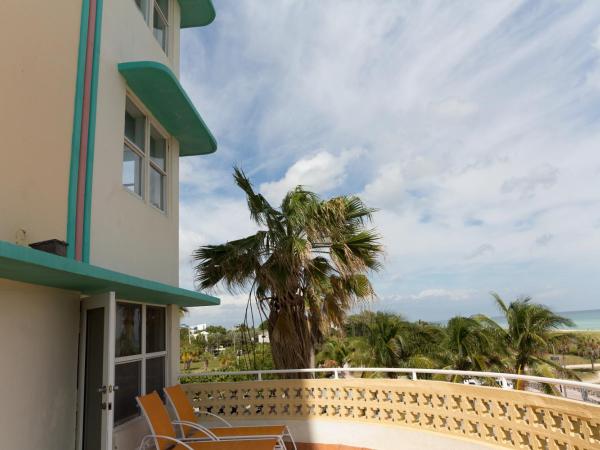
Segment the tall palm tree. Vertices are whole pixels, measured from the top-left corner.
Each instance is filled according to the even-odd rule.
[[[532,303],[530,297],[520,298],[507,305],[498,294],[492,293],[497,305],[502,312],[507,323],[507,328],[503,329],[496,324],[496,331],[505,344],[514,354],[514,372],[521,375],[528,369],[532,369],[536,364],[553,366],[560,370],[555,363],[545,358],[544,354],[550,350],[554,342],[561,337],[551,333],[562,326],[572,326],[573,322],[569,319],[556,314],[544,305]],[[517,385],[517,389],[521,389],[523,384],[520,379]]]
[[[469,370],[486,371],[493,367],[501,364],[502,349],[498,345],[493,332],[482,322],[480,317],[476,316],[472,317],[464,317],[458,316],[449,320],[445,329],[446,333],[443,346],[446,351],[446,356],[449,363],[448,367],[458,370]]]
[[[346,311],[356,303],[374,297],[374,291],[366,273],[379,269],[382,252],[379,235],[367,227],[374,210],[367,207],[357,196],[342,196],[325,200],[299,186],[287,193],[279,208],[275,208],[260,194],[255,192],[251,183],[241,169],[235,168],[234,181],[245,193],[251,218],[262,228],[255,234],[223,244],[200,247],[194,254],[197,265],[195,269],[197,282],[202,289],[212,288],[221,282],[230,291],[250,291],[250,299],[255,300],[259,310],[267,319],[273,359],[277,368],[304,368],[314,366],[314,349],[323,339],[324,333],[330,325],[342,326]]]

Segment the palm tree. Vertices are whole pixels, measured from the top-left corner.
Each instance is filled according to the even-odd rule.
[[[551,346],[560,337],[551,333],[562,326],[572,326],[573,322],[569,319],[556,314],[544,305],[532,303],[530,297],[520,298],[507,305],[497,293],[491,293],[497,304],[504,315],[507,323],[507,330],[496,324],[496,331],[505,344],[514,354],[513,368],[515,373],[522,374],[528,369],[532,369],[536,364],[547,365],[560,369],[554,362],[544,358],[545,353],[550,350]],[[517,389],[521,389],[523,384],[520,379],[517,383]]]
[[[443,344],[446,337],[445,329],[439,325],[421,321],[415,322],[406,322],[402,325],[404,329],[403,334],[407,343],[407,348],[410,349],[411,357],[416,362],[421,361],[421,365],[425,364],[426,367],[433,365],[441,359],[443,351]],[[412,362],[408,361],[411,367],[415,367]],[[428,361],[423,360],[425,357]]]
[[[338,337],[331,337],[322,345],[317,356],[317,361],[323,363],[330,361],[335,361],[337,366],[341,366],[346,362],[350,352],[346,339]]]
[[[347,310],[359,302],[372,298],[375,294],[366,273],[379,269],[382,252],[379,235],[367,227],[374,210],[367,207],[357,196],[344,196],[323,200],[300,185],[286,194],[279,208],[272,207],[262,195],[255,192],[249,178],[237,167],[234,172],[235,183],[245,192],[251,217],[262,229],[252,235],[223,244],[200,247],[194,254],[197,284],[204,289],[212,288],[221,282],[230,291],[250,291],[250,299],[255,301],[260,313],[266,317],[274,362],[277,368],[305,368],[314,366],[314,348],[323,340],[324,332],[332,325],[341,327]]]
[[[501,350],[498,346],[493,333],[489,328],[485,326],[480,317],[462,317],[458,316],[449,320],[445,329],[446,334],[443,346],[447,353],[447,358],[449,362],[448,368],[452,368],[458,370],[468,370],[487,371],[493,366],[500,365]]]
[[[402,322],[400,318],[392,314],[378,312],[372,316],[372,320],[368,323],[366,337],[366,341],[372,357],[372,363],[374,367],[398,367],[403,356],[407,349],[406,341],[401,333],[402,329]]]
[[[580,355],[586,357],[590,360],[591,364],[591,369],[593,373],[595,369],[595,364],[596,360],[600,358],[600,340],[591,336],[583,336],[578,340],[577,345],[577,350]]]

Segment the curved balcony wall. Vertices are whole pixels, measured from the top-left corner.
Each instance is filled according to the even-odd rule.
[[[304,443],[303,436],[313,436],[313,443],[342,445],[357,448],[398,449],[470,448],[496,448],[568,450],[600,449],[600,406],[531,392],[504,390],[496,388],[435,381],[395,379],[367,379],[353,378],[335,380],[330,379],[280,380],[215,383],[192,383],[183,385],[189,397],[197,407],[236,422],[268,421],[285,422],[299,435],[297,440]],[[373,434],[384,426],[379,443],[373,446]]]

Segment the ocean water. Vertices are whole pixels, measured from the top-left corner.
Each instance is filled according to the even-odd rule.
[[[582,330],[600,330],[600,309],[595,310],[577,311],[560,312],[559,314],[572,320],[576,325],[571,329]]]
[[[556,313],[560,315],[569,318],[574,322],[574,326],[566,329],[577,330],[600,330],[600,309],[595,310],[574,311],[558,312]],[[505,326],[506,322],[500,317],[493,317],[501,326]]]

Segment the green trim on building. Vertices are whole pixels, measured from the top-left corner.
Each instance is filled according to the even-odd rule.
[[[180,147],[180,156],[187,156],[213,153],[218,147],[215,139],[172,71],[166,66],[160,63],[152,61],[138,61],[118,64],[118,69],[127,82],[129,87],[140,99],[167,131],[179,141]]]
[[[101,48],[101,40],[103,5],[103,0],[97,0],[96,8],[95,38],[94,42],[92,72],[90,106],[90,114],[88,138],[88,146],[86,170],[86,176],[84,206],[83,235],[82,250],[82,260],[89,263],[90,257],[90,245],[91,241],[90,232],[91,226],[92,192],[95,140],[97,102],[100,48]]]
[[[69,179],[66,240],[68,242],[67,255],[70,259],[75,257],[75,240],[77,191],[81,130],[84,82],[86,49],[87,45],[87,27],[89,15],[89,0],[82,0],[82,5],[80,29],[77,70],[75,91],[74,112],[72,135],[71,161]]]
[[[213,22],[216,16],[215,10],[211,0],[179,0],[181,15],[180,27],[183,28],[198,27],[205,26]]]
[[[114,291],[119,299],[161,304],[173,304],[190,307],[216,305],[220,304],[220,300],[212,296],[121,273],[26,247],[19,246],[0,240],[0,278],[74,291],[89,295],[103,292]]]

